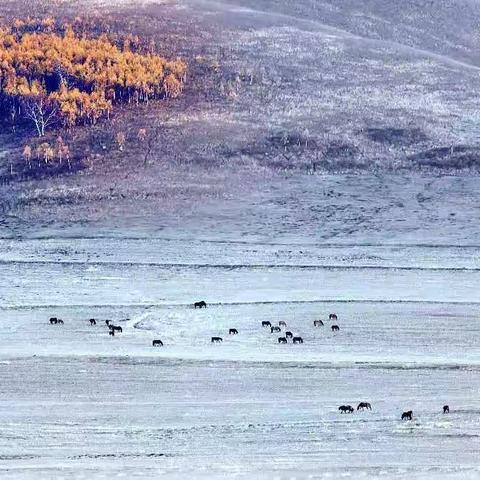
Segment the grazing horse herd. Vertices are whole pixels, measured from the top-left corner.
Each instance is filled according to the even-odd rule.
[[[278,337],[278,344],[287,344],[290,338],[293,344],[302,344],[305,342],[301,336],[294,336],[291,331],[285,331],[285,335]],[[279,321],[277,326],[272,326],[271,321],[262,321],[261,326],[265,328],[270,328],[270,333],[279,333],[282,331],[282,327],[286,329],[288,324],[284,321]],[[324,322],[318,319],[313,321],[313,327],[324,327]],[[341,330],[338,325],[332,325],[330,329],[334,332]],[[338,320],[338,316],[335,314],[330,314],[328,318],[331,320]]]
[[[293,344],[303,344],[305,340],[300,336],[296,336],[290,331],[285,331],[284,336],[278,337],[278,344],[287,344],[290,339]],[[270,329],[270,333],[282,333],[282,328],[286,329],[287,325],[286,321],[280,320],[277,325],[272,325],[271,321],[265,320],[261,322],[261,327]],[[206,308],[206,302],[194,302],[194,308]],[[211,337],[211,343],[223,343],[223,337]],[[321,320],[314,320],[313,325],[315,327],[319,327],[324,326],[324,322]],[[239,331],[235,328],[229,328],[229,335],[238,335]],[[329,320],[339,320],[336,314],[329,314]],[[341,330],[338,325],[332,325],[331,328],[333,332]]]
[[[59,325],[63,325],[64,323],[65,322],[61,319],[56,318],[58,317],[51,317],[49,320],[50,324],[52,325],[54,324]]]
[[[110,320],[105,320],[105,323],[109,330],[109,335],[114,336],[116,331],[117,332],[121,333],[123,330],[121,326],[117,326],[112,324]],[[48,322],[52,325],[63,325],[64,321],[63,320],[56,317],[51,317]],[[90,319],[89,320],[89,324],[92,326],[98,325],[96,319],[92,318]]]
[[[288,324],[283,320],[278,322],[278,326],[274,326],[269,320],[264,320],[260,323],[262,328],[269,328],[271,333],[278,333],[282,331],[282,327],[286,329]],[[299,336],[294,336],[291,331],[285,331],[285,335],[278,338],[278,344],[287,344],[290,338],[293,344],[303,344],[303,338]],[[341,414],[348,414],[354,413],[355,409],[350,405],[341,405],[338,409]],[[357,406],[356,411],[372,410],[372,405],[368,402],[360,402]],[[401,419],[404,420],[413,420],[413,411],[402,412]],[[324,322],[318,319],[313,321],[313,327],[324,327]],[[206,308],[206,302],[203,301],[194,303],[194,308]],[[211,337],[211,343],[219,343],[223,342],[223,337]],[[332,312],[327,318],[331,321],[338,321],[338,315]],[[336,324],[332,324],[331,327],[332,332],[336,332],[340,331],[340,327]],[[229,335],[237,335],[239,331],[235,328],[229,328]],[[448,404],[443,407],[443,413],[445,414],[450,412]]]
[[[302,336],[294,336],[291,331],[285,331],[285,335],[278,338],[278,344],[287,344],[290,338],[293,344],[304,344]],[[279,321],[277,326],[272,326],[271,321],[261,321],[261,327],[270,329],[270,333],[280,333],[283,328],[287,329],[287,323],[284,321]],[[115,333],[123,333],[122,326],[115,325],[109,320],[105,320],[105,323],[108,328],[110,336],[115,336]],[[354,413],[355,409],[350,405],[342,405],[337,408],[341,414],[349,414]],[[357,407],[356,411],[365,410],[372,410],[371,404],[367,402],[360,402]],[[401,420],[413,420],[413,410],[402,412]],[[52,325],[63,325],[65,321],[56,317],[51,317],[48,322]],[[206,301],[200,301],[193,304],[195,309],[207,308]],[[163,347],[164,343],[159,339],[155,339],[151,342],[153,347]],[[211,343],[222,343],[224,338],[217,336],[211,336]],[[313,327],[323,327],[325,323],[321,320],[313,320]],[[331,313],[327,319],[335,321],[339,320],[337,314]],[[230,328],[228,334],[231,335],[239,335],[237,328]],[[331,329],[334,333],[340,330],[339,326],[335,324],[331,325]],[[446,414],[450,413],[449,405],[443,405],[443,413]],[[88,320],[91,326],[97,325],[96,319],[92,318]]]
[[[271,333],[279,333],[282,331],[282,327],[287,329],[287,323],[282,320],[278,322],[278,326],[273,324],[269,321],[262,321],[260,325],[264,328],[269,328]],[[303,338],[299,336],[294,336],[292,332],[286,331],[284,337],[278,337],[278,344],[287,344],[289,339],[291,339],[293,344],[303,344]],[[200,302],[194,302],[194,308],[205,308],[208,306],[204,300]],[[223,343],[223,338],[218,336],[212,336],[211,339],[211,343]],[[230,328],[228,334],[231,335],[238,335],[239,333],[238,328]]]
[[[347,413],[345,414],[352,413],[356,410],[350,405],[341,405],[338,409],[342,414]],[[360,402],[357,407],[356,411],[363,410],[372,410],[371,404],[367,402]],[[413,411],[409,410],[402,413],[401,420],[409,420],[409,421],[413,420]],[[450,412],[449,406],[445,405],[443,408],[443,413],[446,414]]]
[[[278,337],[278,344],[287,344],[290,339],[293,344],[303,344],[305,340],[300,336],[294,336],[291,331],[285,331],[285,335]],[[270,333],[282,333],[282,328],[287,329],[287,323],[281,319],[277,325],[273,326],[270,321],[261,321],[261,327],[270,328]],[[109,335],[113,337],[117,333],[122,333],[123,331],[122,327],[113,324],[111,320],[105,320]],[[207,304],[204,300],[193,303],[194,309],[198,309],[207,308]],[[65,324],[63,320],[56,317],[51,317],[49,320],[50,324],[60,325]],[[155,347],[164,346],[164,343],[159,339],[152,340],[152,346]],[[223,338],[218,336],[213,336],[211,339],[211,343],[223,343]],[[321,320],[314,320],[313,325],[315,327],[319,327],[324,326],[324,322]],[[231,335],[238,335],[239,333],[236,328],[230,328],[228,334]],[[90,326],[96,326],[97,322],[95,318],[90,318],[89,321]],[[337,314],[329,314],[329,320],[338,320]],[[331,327],[332,331],[340,331],[338,325],[332,325]]]

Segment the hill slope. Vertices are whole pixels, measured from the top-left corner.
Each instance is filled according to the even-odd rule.
[[[187,58],[191,71],[184,97],[174,102],[138,111],[126,110],[111,123],[82,133],[77,138],[81,151],[86,144],[100,158],[95,165],[72,175],[10,183],[0,188],[0,197],[6,213],[24,218],[54,212],[72,219],[99,218],[144,201],[154,209],[174,207],[203,198],[214,198],[258,187],[258,180],[287,169],[307,172],[392,169],[456,171],[480,166],[478,155],[480,74],[479,37],[480,13],[476,2],[467,0],[445,1],[408,0],[399,6],[397,2],[376,0],[295,1],[266,0],[259,2],[248,0],[170,0],[163,2],[100,2],[85,0],[80,7],[67,2],[44,10],[73,16],[79,9],[96,11],[130,31],[155,38],[169,56]],[[137,146],[131,141],[124,154],[98,151],[99,139],[107,144],[115,129],[124,128],[131,139],[138,128],[151,125],[157,118],[167,126],[161,132],[149,166],[143,166]],[[2,11],[36,8],[41,0],[29,0],[23,7],[7,2]],[[5,151],[15,151],[15,139],[8,135],[3,141]],[[3,161],[4,173],[9,165]]]

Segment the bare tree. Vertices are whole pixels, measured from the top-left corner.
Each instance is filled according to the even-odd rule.
[[[123,151],[126,143],[126,136],[124,132],[118,132],[116,135],[116,140],[118,147],[120,151]]]
[[[144,158],[143,165],[146,166],[151,155],[153,151],[159,143],[161,139],[162,131],[172,127],[168,124],[172,116],[168,116],[160,120],[158,119],[154,122],[152,127],[148,129],[144,129],[145,133],[144,139],[142,140],[142,144],[144,148]]]
[[[63,157],[67,160],[69,170],[71,170],[71,155],[70,150],[68,145],[63,145],[62,149],[62,153]]]
[[[140,142],[144,142],[146,140],[147,136],[147,131],[145,128],[141,128],[138,130],[137,137]]]
[[[31,147],[28,145],[27,144],[24,148],[22,155],[22,156],[24,160],[27,164],[29,169],[31,169],[31,165],[32,151]]]
[[[58,109],[56,105],[40,94],[39,96],[28,98],[24,103],[24,107],[25,117],[33,122],[37,131],[38,136],[41,137],[45,136],[46,129],[56,122],[56,116]]]

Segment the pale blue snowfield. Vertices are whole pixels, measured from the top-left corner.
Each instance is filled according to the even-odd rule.
[[[123,225],[58,228],[50,225],[18,235],[18,229],[0,240],[0,426],[0,479],[200,478],[319,479],[353,478],[412,479],[480,479],[480,367],[479,328],[480,242],[478,177],[315,177],[286,180],[246,200],[209,204],[181,218],[164,217],[149,231],[136,219],[123,219]],[[278,345],[276,335],[261,327],[261,320],[286,321],[290,330],[304,338],[304,345]],[[374,410],[341,416],[338,405],[370,401]],[[105,318],[123,326],[125,332],[112,338],[106,333]],[[332,333],[327,315],[336,311],[340,332]],[[191,303],[204,298],[210,305],[206,310],[193,310]],[[49,316],[63,317],[65,326],[49,326]],[[414,410],[413,422],[400,421],[402,411]],[[166,346],[154,349],[150,342],[160,337]],[[223,344],[211,345],[210,336],[223,336]],[[313,328],[313,319],[324,319],[325,327]],[[95,328],[87,324],[90,316],[100,320]],[[238,328],[239,336],[229,337],[228,328]],[[450,404],[451,414],[442,415],[442,405]]]

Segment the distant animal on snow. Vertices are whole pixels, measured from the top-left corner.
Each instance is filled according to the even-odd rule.
[[[92,318],[92,319],[89,320],[90,324],[90,325],[94,326],[92,325],[96,325],[96,320]]]
[[[303,338],[299,336],[296,336],[292,338],[293,344],[299,343],[297,344],[303,344]]]
[[[413,416],[413,411],[405,411],[407,412],[403,412],[401,418],[403,420],[412,420]]]
[[[449,407],[448,405],[444,405],[443,408],[443,413],[445,414],[450,412]]]
[[[281,328],[282,326],[285,327],[287,326],[287,323],[284,321],[279,321],[278,324]]]
[[[331,328],[332,331],[339,331],[340,329],[338,325],[332,325]]]
[[[281,332],[281,328],[277,326],[272,326],[271,329],[271,333],[276,333]]]
[[[197,308],[207,308],[207,305],[205,301],[198,301],[200,302],[195,302],[194,305],[195,310]]]
[[[352,413],[354,412],[354,408],[350,405],[343,405],[338,408],[338,409],[342,414],[345,413]]]
[[[291,331],[287,331],[286,333],[285,331],[285,337],[288,338],[293,338],[293,333]]]
[[[55,317],[51,317],[49,320],[50,324],[56,324],[58,323],[58,319]]]
[[[152,341],[152,346],[155,347],[159,346],[163,346],[163,342],[161,340],[157,339]]]
[[[105,320],[106,325],[109,326],[110,326],[110,320]]]
[[[330,314],[329,315],[329,320],[336,320],[338,319],[337,314],[333,313],[332,313]]]
[[[313,324],[314,326],[315,327],[320,326],[324,326],[324,324],[322,320],[314,320]]]
[[[262,327],[270,327],[272,326],[270,321],[262,321]]]
[[[117,326],[110,324],[109,327],[110,330],[113,331],[117,331],[121,333],[123,332],[123,330],[121,326]]]
[[[112,329],[109,330],[109,335],[112,336],[116,335],[115,334],[115,331]]]
[[[357,411],[361,409],[362,410],[364,409],[371,410],[371,404],[367,402],[360,402],[357,407]]]
[[[238,334],[238,330],[234,328],[230,328],[229,331],[229,335],[236,335]]]
[[[279,337],[278,339],[278,343],[281,344],[287,344],[287,338],[285,337]]]
[[[211,343],[218,343],[223,342],[223,339],[220,337],[211,337]]]
[[[61,319],[58,319],[56,323],[59,324],[63,325],[64,323],[65,322]]]

